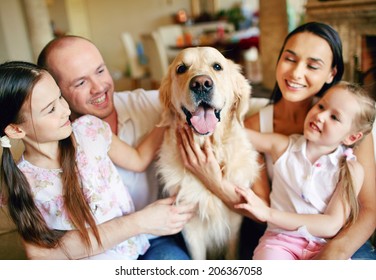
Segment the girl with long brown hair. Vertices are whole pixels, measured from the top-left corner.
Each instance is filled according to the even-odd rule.
[[[1,165],[1,201],[7,205],[11,216],[23,240],[27,243],[49,249],[64,248],[66,257],[70,257],[71,248],[64,246],[63,238],[67,231],[75,230],[80,233],[82,243],[86,245],[86,252],[80,256],[95,256],[90,258],[107,259],[136,259],[148,249],[149,243],[144,233],[153,233],[150,225],[136,226],[131,235],[113,247],[107,248],[109,237],[100,233],[99,225],[112,219],[134,213],[133,202],[112,161],[120,166],[136,171],[144,170],[154,157],[162,139],[164,128],[156,128],[136,149],[119,140],[112,132],[108,124],[93,116],[85,115],[71,123],[69,117],[71,112],[52,76],[45,70],[31,63],[16,61],[4,63],[0,66],[0,134],[3,151]],[[14,160],[10,148],[10,139],[22,139],[25,149],[17,165]],[[189,214],[178,222],[183,226]],[[160,229],[164,226],[165,221],[161,221]],[[170,197],[166,203],[173,204]],[[149,228],[149,232],[144,229]]]

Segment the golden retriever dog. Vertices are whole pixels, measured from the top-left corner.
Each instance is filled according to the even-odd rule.
[[[243,120],[248,108],[249,100],[251,93],[251,86],[240,71],[240,66],[225,57],[216,49],[209,47],[185,48],[177,56],[169,67],[167,76],[162,80],[160,90],[160,98],[163,108],[161,125],[168,126],[159,154],[158,165],[158,173],[162,181],[164,194],[177,195],[177,203],[194,203],[198,205],[197,215],[190,220],[183,229],[183,234],[190,254],[193,259],[214,259],[224,257],[232,259],[236,258],[237,243],[241,221],[241,216],[232,211],[218,198],[204,187],[197,178],[185,169],[177,146],[176,133],[177,127],[188,123],[194,133],[194,140],[202,146],[205,137],[210,137],[214,154],[223,170],[223,178],[243,188],[249,188],[258,174],[257,154],[247,138],[243,125]]]

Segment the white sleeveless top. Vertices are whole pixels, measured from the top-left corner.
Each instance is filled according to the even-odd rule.
[[[287,149],[278,159],[275,163],[272,192],[270,194],[271,208],[287,212],[302,214],[323,214],[336,188],[339,177],[339,162],[346,148],[341,145],[335,151],[330,154],[321,156],[313,165],[308,159],[306,155],[306,146],[307,142],[303,135],[294,134],[289,137],[289,144]],[[325,243],[325,239],[311,235],[304,226],[295,231],[287,231],[279,228],[272,223],[268,223],[268,230],[295,236],[298,236],[321,243]]]

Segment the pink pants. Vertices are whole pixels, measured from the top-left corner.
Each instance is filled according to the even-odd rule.
[[[260,239],[259,243],[254,252],[253,259],[256,260],[308,260],[313,258],[319,252],[323,245],[312,241],[308,241],[304,238],[291,236],[284,234],[267,231]]]

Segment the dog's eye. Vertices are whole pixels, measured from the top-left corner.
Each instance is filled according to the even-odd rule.
[[[213,65],[213,69],[217,71],[219,71],[223,70],[222,66],[220,64],[216,63],[214,64]]]
[[[188,68],[185,64],[182,64],[178,66],[176,70],[177,75],[178,74],[181,74],[186,72]]]

